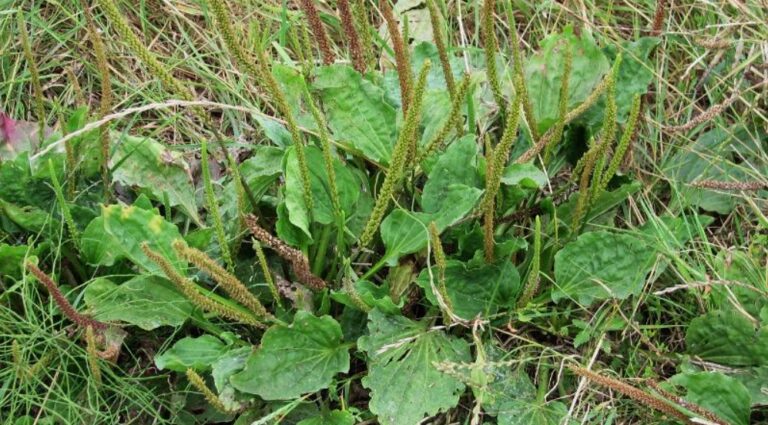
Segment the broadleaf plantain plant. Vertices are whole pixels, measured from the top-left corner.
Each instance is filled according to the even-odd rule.
[[[588,31],[567,26],[543,39],[528,56],[520,44],[514,11],[501,22],[498,1],[484,0],[477,8],[483,49],[451,45],[452,2],[429,0],[424,4],[434,42],[410,42],[408,13],[384,0],[375,8],[367,1],[297,2],[294,9],[286,9],[279,36],[263,21],[242,29],[234,1],[204,0],[201,15],[233,60],[216,66],[237,68],[250,102],[244,107],[206,99],[141,38],[115,0],[100,0],[86,15],[88,32],[96,54],[103,99],[93,115],[103,121],[49,137],[39,151],[17,153],[0,163],[0,230],[18,243],[33,234],[58,245],[28,239],[22,252],[0,243],[0,259],[24,267],[0,267],[0,276],[32,282],[27,270],[47,288],[62,314],[86,337],[87,363],[99,392],[123,369],[100,363],[98,347],[109,343],[109,332],[124,327],[132,339],[151,331],[155,367],[172,374],[172,389],[192,386],[222,420],[259,423],[292,414],[303,424],[355,423],[414,424],[442,414],[447,422],[479,423],[483,414],[503,425],[534,418],[540,423],[571,423],[573,414],[558,397],[580,392],[579,378],[613,388],[649,408],[646,414],[715,422],[729,419],[664,390],[648,392],[577,366],[573,351],[549,349],[547,341],[576,347],[592,338],[585,330],[571,340],[570,315],[581,324],[597,301],[613,306],[641,294],[645,283],[656,276],[654,259],[669,254],[646,238],[603,229],[638,186],[621,167],[641,126],[643,83],[624,88],[623,55],[615,54],[613,64]],[[117,95],[109,66],[121,57],[113,50],[118,37],[167,91],[166,104],[181,109],[180,119],[201,129],[185,149],[148,137],[110,130],[110,109]],[[227,123],[217,120],[220,110],[247,111],[240,117],[258,128],[259,141],[234,149]],[[25,25],[20,36],[32,76],[35,113],[44,120],[42,92]],[[85,283],[79,313],[43,268],[74,285]],[[618,307],[595,326],[607,333],[618,318]],[[529,326],[542,343],[516,335],[519,326]],[[97,167],[88,167],[87,151],[100,151]],[[65,196],[60,177],[65,175],[76,196]],[[22,363],[19,345],[13,340],[14,365]],[[274,41],[289,34],[293,50]],[[55,149],[64,140],[72,145],[65,154]],[[197,85],[205,87],[207,75],[195,75]],[[617,104],[618,98],[633,100],[630,108]],[[208,151],[211,136],[220,150]],[[547,309],[568,312],[555,318]],[[557,367],[557,387],[549,382]],[[540,365],[527,361],[539,354]]]

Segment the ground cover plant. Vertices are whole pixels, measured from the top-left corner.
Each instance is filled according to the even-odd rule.
[[[747,424],[768,422],[768,108],[768,9],[757,2],[437,0],[235,1],[0,1],[0,294],[0,419],[8,424],[421,424]]]

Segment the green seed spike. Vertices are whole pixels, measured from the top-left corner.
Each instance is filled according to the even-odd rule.
[[[495,216],[495,193],[492,197],[488,197],[493,183],[494,167],[495,163],[494,158],[494,149],[487,133],[484,139],[486,166],[486,195],[481,204],[481,209],[483,213],[484,252],[486,262],[491,264],[494,260],[495,243],[494,236],[494,232],[495,226],[494,222]]]
[[[86,344],[87,362],[96,387],[100,387],[102,383],[102,376],[99,362],[99,358],[97,344],[97,338],[95,334],[93,326],[88,326],[85,333],[86,339]]]
[[[606,161],[606,157],[609,147],[613,144],[615,137],[617,125],[617,108],[615,94],[615,87],[622,58],[620,53],[614,63],[610,74],[606,91],[606,105],[603,122],[600,135],[600,141],[597,145],[601,146],[601,151],[597,155],[592,177],[590,191],[590,202],[594,201],[600,193],[603,178],[602,177]]]
[[[227,48],[240,66],[253,78],[258,80],[260,75],[260,71],[249,53],[244,49],[243,45],[231,24],[234,20],[224,0],[207,0],[211,10],[217,30]]]
[[[591,143],[591,147],[577,165],[577,170],[581,165],[581,174],[579,184],[579,195],[575,212],[572,218],[571,227],[574,236],[581,227],[581,221],[588,208],[592,198],[592,193],[590,189],[590,180],[593,184],[597,184],[596,180],[590,178],[593,174],[598,158],[606,152],[608,144],[607,138],[598,142],[594,141]]]
[[[512,12],[512,8],[507,8],[509,25],[510,25],[512,54],[513,54],[513,69],[515,88],[516,92],[521,96],[521,101],[526,121],[527,121],[532,140],[536,143],[540,138],[538,128],[534,113],[532,104],[527,89],[522,56],[520,46],[520,40],[516,28],[516,23]]]
[[[405,171],[408,161],[408,157],[417,141],[417,134],[420,121],[423,103],[423,95],[425,90],[427,75],[431,65],[430,60],[425,60],[420,71],[416,88],[412,100],[411,107],[408,111],[402,130],[394,147],[388,171],[375,202],[371,215],[365,226],[360,238],[360,247],[366,247],[371,243],[388,208],[391,198],[399,188],[400,183]]]
[[[362,44],[365,63],[370,64],[373,60],[372,46],[374,45],[371,33],[371,26],[368,20],[367,11],[365,4],[365,0],[353,0],[354,2],[352,6],[356,26],[360,35]]]
[[[278,110],[285,120],[295,148],[299,165],[300,175],[302,181],[304,200],[307,207],[311,212],[313,206],[313,200],[311,190],[309,174],[306,158],[304,150],[305,144],[297,123],[284,94],[280,86],[271,71],[271,60],[263,49],[259,47],[256,52],[260,63],[260,73],[258,74],[275,103]]]
[[[484,209],[488,208],[488,204],[494,202],[497,193],[500,185],[501,178],[513,144],[516,139],[520,114],[519,115],[521,96],[515,95],[505,120],[506,126],[499,143],[494,149],[492,160],[492,173],[486,176],[487,182],[486,189],[486,193],[482,204]]]
[[[34,95],[35,112],[37,116],[38,124],[38,138],[41,146],[45,138],[45,124],[46,120],[44,106],[44,97],[40,77],[39,70],[32,51],[29,34],[27,29],[24,14],[20,8],[17,13],[17,25],[25,59],[29,69]]]
[[[263,248],[258,240],[253,239],[253,247],[257,255],[257,259],[270,291],[273,298],[278,307],[282,308],[280,296],[278,289],[271,274]]]
[[[621,54],[619,54],[614,62],[606,90],[606,106],[604,114],[604,118],[601,130],[600,138],[606,140],[609,145],[613,143],[615,136],[617,124],[617,109],[615,93],[616,89],[615,85],[618,77],[618,72],[622,59]]]
[[[228,409],[220,399],[206,384],[203,378],[191,368],[187,368],[186,375],[189,381],[197,390],[201,392],[208,403],[217,411],[224,414],[230,414],[234,413],[232,410]]]
[[[145,46],[131,28],[113,0],[97,0],[107,18],[113,26],[120,37],[147,67],[151,73],[167,87],[171,89],[175,94],[188,101],[193,100],[194,96],[190,90],[172,75],[150,50]]]
[[[328,175],[328,181],[334,215],[338,220],[343,215],[336,183],[336,176],[335,169],[333,165],[333,153],[331,147],[331,139],[327,129],[327,123],[325,117],[313,98],[307,87],[305,85],[305,95],[307,99],[310,110],[319,130],[319,137],[322,149],[325,168]]]
[[[222,257],[225,263],[230,270],[234,270],[234,264],[229,245],[222,221],[218,204],[210,175],[207,141],[203,138],[201,142],[201,170],[203,178],[206,206],[214,224],[214,229]]]
[[[433,37],[434,43],[437,49],[447,87],[452,101],[455,101],[456,95],[456,89],[448,53],[446,40],[443,34],[443,27],[442,16],[435,0],[427,0],[427,4],[430,16],[431,23],[433,31]]]
[[[252,294],[244,284],[235,276],[223,268],[214,260],[202,251],[189,247],[181,240],[176,240],[172,245],[175,251],[183,258],[210,276],[235,300],[247,308],[258,317],[271,321],[276,321],[275,317],[267,311],[256,296]]]
[[[604,192],[610,181],[616,173],[627,151],[637,126],[641,107],[641,100],[640,95],[635,95],[626,126],[615,152],[602,178],[600,193]]]
[[[501,89],[498,73],[496,66],[496,53],[498,46],[494,30],[494,22],[495,0],[485,0],[483,5],[482,14],[482,33],[484,46],[484,50],[486,62],[486,71],[493,95],[498,106],[502,109],[505,104]]]
[[[535,219],[534,240],[534,250],[528,277],[524,291],[518,301],[517,306],[521,308],[527,305],[536,293],[539,287],[540,280],[539,275],[540,270],[541,248],[541,221],[539,216],[537,215]]]
[[[469,74],[465,74],[457,90],[456,96],[453,98],[448,118],[443,126],[439,131],[427,144],[416,160],[417,164],[425,159],[434,152],[442,149],[446,139],[453,129],[463,130],[463,123],[461,109],[470,84],[470,78]]]
[[[566,119],[568,104],[569,85],[572,68],[572,61],[573,57],[570,44],[566,44],[564,51],[564,64],[561,89],[560,92],[558,115],[558,121],[555,125],[555,129],[551,140],[546,143],[544,158],[544,163],[547,164],[552,150],[561,140],[566,124]]]
[[[161,254],[151,249],[146,242],[141,244],[141,248],[145,255],[153,262],[158,265],[166,276],[188,300],[198,307],[206,311],[215,313],[218,315],[231,320],[238,321],[260,328],[266,327],[259,321],[250,313],[240,306],[236,307],[219,302],[212,299],[213,294],[198,287],[191,281],[183,276],[178,272],[170,261]],[[204,295],[202,292],[208,293],[211,297]]]
[[[446,283],[446,276],[445,274],[447,265],[446,258],[442,245],[437,227],[435,222],[431,222],[429,226],[430,241],[432,249],[432,251],[438,271],[438,286],[437,288],[442,302],[440,303],[441,309],[445,309],[444,316],[449,323],[453,309],[452,302],[449,298]]]

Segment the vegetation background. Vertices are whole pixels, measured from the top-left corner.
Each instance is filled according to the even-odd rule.
[[[373,424],[768,423],[768,4],[763,0],[569,0],[559,1],[487,0],[314,1],[210,0],[0,0],[0,421],[10,424],[172,423],[301,424]]]

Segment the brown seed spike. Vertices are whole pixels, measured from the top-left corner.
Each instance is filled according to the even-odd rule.
[[[44,272],[31,262],[27,262],[26,267],[46,288],[64,315],[79,326],[83,328],[92,327],[93,329],[101,332],[107,329],[107,324],[90,318],[76,311],[69,301],[65,297],[54,281]]]
[[[389,0],[381,0],[380,4],[380,8],[385,20],[392,41],[399,81],[401,93],[403,116],[406,116],[411,100],[412,75],[411,70],[409,52],[400,32],[391,7]]]
[[[601,375],[587,369],[576,366],[569,366],[569,369],[574,373],[602,386],[612,389],[644,405],[678,419],[687,424],[693,423],[690,418],[680,411],[670,402],[651,395],[640,389],[619,380]]]
[[[650,34],[652,36],[660,36],[661,32],[663,26],[666,13],[666,4],[667,0],[657,0],[657,2],[651,29]]]
[[[339,0],[337,6],[341,18],[342,26],[348,40],[350,52],[352,57],[353,66],[359,73],[364,74],[366,69],[365,59],[364,56],[357,31],[354,24],[354,20],[348,0]]]
[[[300,0],[300,5],[306,16],[308,23],[314,34],[323,58],[323,63],[328,66],[334,62],[334,55],[331,49],[329,40],[317,10],[314,4],[313,0]]]
[[[312,273],[307,259],[302,252],[289,246],[284,242],[271,234],[265,229],[258,224],[258,219],[253,215],[247,215],[245,220],[253,235],[263,243],[267,245],[279,254],[283,258],[291,264],[291,268],[297,279],[303,284],[315,290],[323,290],[326,286],[325,281]]]

